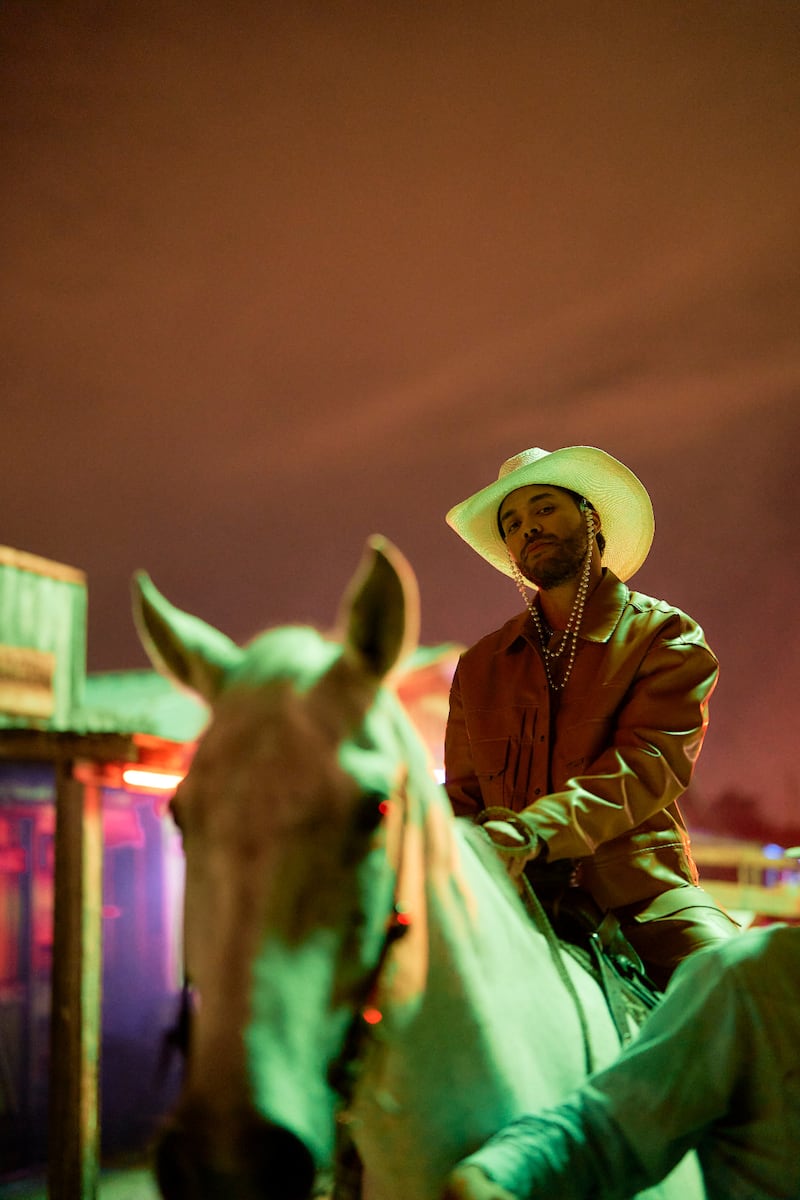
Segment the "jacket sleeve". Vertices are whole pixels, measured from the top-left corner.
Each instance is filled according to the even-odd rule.
[[[737,984],[714,952],[705,950],[683,964],[660,1006],[650,1015],[636,1041],[618,1059],[558,1105],[511,1123],[464,1162],[478,1167],[497,1184],[529,1200],[587,1200],[591,1197],[628,1195],[657,1183],[673,1170],[688,1151],[699,1146],[726,1117],[747,1073],[751,1026]]]
[[[451,685],[449,714],[445,734],[445,786],[456,816],[474,817],[484,806],[478,779],[474,767],[464,713],[458,665]]]
[[[547,843],[549,860],[584,857],[595,853],[598,847],[633,830],[661,810],[674,803],[688,786],[705,735],[708,719],[708,702],[718,676],[718,663],[695,626],[696,636],[661,637],[648,651],[616,717],[610,744],[583,772],[566,781],[561,789],[544,796],[523,810],[523,820]]]

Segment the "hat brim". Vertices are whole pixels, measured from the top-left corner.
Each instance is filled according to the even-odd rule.
[[[606,543],[602,562],[621,579],[626,581],[639,569],[647,557],[654,535],[654,515],[649,495],[641,482],[626,466],[604,451],[590,446],[573,446],[550,452],[509,472],[451,509],[445,520],[460,537],[496,569],[512,578],[512,572],[505,544],[499,531],[497,520],[498,509],[504,498],[518,488],[534,484],[551,485],[571,490],[588,499],[600,516],[602,532]]]

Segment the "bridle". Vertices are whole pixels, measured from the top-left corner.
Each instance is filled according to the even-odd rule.
[[[350,1108],[357,1084],[362,1072],[374,1028],[383,1018],[376,1005],[387,961],[393,946],[409,930],[411,918],[400,900],[400,894],[408,823],[407,770],[390,796],[378,802],[381,818],[385,817],[393,804],[399,804],[401,817],[392,901],[384,922],[384,929],[379,951],[374,962],[355,988],[354,1010],[339,1054],[328,1066],[328,1082],[338,1099],[336,1118],[333,1176],[335,1200],[356,1200],[360,1195],[361,1164],[350,1134]],[[185,968],[175,1023],[164,1036],[159,1066],[161,1077],[165,1077],[173,1054],[179,1051],[184,1065],[188,1056],[192,1016],[196,1002],[194,990]]]
[[[353,1014],[339,1054],[331,1063],[328,1070],[328,1083],[339,1099],[335,1119],[334,1150],[330,1181],[323,1185],[324,1195],[329,1193],[337,1200],[361,1200],[362,1163],[352,1137],[352,1100],[363,1069],[375,1027],[383,1019],[377,1001],[386,964],[393,946],[409,929],[411,918],[401,902],[400,893],[408,818],[407,773],[389,798],[378,805],[384,816],[395,802],[401,804],[401,819],[395,879],[391,905],[384,922],[384,931],[379,952],[372,966],[357,986]]]
[[[338,1123],[346,1122],[355,1089],[362,1071],[372,1031],[383,1017],[376,1003],[384,970],[392,947],[409,930],[411,919],[400,900],[400,892],[408,818],[407,773],[389,798],[381,802],[380,807],[384,815],[392,804],[399,803],[401,807],[401,822],[395,879],[391,907],[385,919],[383,936],[379,952],[374,963],[361,980],[356,990],[354,1012],[339,1054],[331,1063],[328,1070],[328,1082],[339,1098]]]

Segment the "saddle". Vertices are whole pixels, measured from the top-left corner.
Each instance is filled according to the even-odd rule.
[[[593,975],[602,989],[623,1046],[631,1040],[628,1016],[638,1025],[659,1003],[662,993],[650,978],[637,952],[622,932],[619,922],[613,912],[603,910],[586,890],[575,884],[573,864],[568,861],[543,864],[534,860],[525,867],[523,898],[533,919],[542,918],[534,909],[541,909],[561,946]]]

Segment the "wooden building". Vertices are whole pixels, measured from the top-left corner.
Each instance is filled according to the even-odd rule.
[[[96,1194],[101,1124],[111,1149],[125,1150],[132,1137],[140,1145],[169,1098],[157,1073],[159,1040],[173,1018],[168,1010],[180,984],[180,942],[176,921],[182,883],[182,857],[172,824],[163,820],[163,775],[183,773],[192,742],[206,720],[203,708],[150,671],[86,678],[87,588],[81,570],[0,546],[0,1175],[47,1163],[48,1194],[57,1200],[90,1200]],[[125,781],[131,768],[143,772],[135,783]]]

